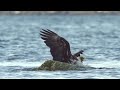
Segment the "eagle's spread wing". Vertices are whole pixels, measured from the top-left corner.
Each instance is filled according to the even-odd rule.
[[[53,57],[53,60],[65,62],[69,62],[70,60],[71,55],[70,46],[68,42],[69,41],[67,41],[63,38],[58,35],[52,31],[47,29],[47,30],[42,29],[42,31],[40,31],[41,38],[43,39],[45,43],[50,49],[50,51]]]

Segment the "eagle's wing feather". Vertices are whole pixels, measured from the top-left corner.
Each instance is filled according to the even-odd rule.
[[[52,31],[47,29],[47,30],[42,29],[42,31],[40,31],[41,38],[43,39],[45,43],[50,49],[50,51],[53,57],[53,60],[64,61],[65,62],[69,61],[71,55],[70,46],[68,42],[69,41],[67,41],[63,38],[58,35]]]

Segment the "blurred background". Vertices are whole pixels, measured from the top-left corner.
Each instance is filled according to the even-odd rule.
[[[42,14],[119,14],[120,12],[120,11],[0,11],[0,15],[3,15],[1,14],[5,15],[4,14],[8,15],[6,14],[10,15],[9,14],[13,15],[17,15],[24,14],[22,15],[27,14],[39,14],[37,15]]]
[[[22,79],[56,79],[67,79],[103,79],[120,79],[120,11],[0,11],[0,78],[5,79],[13,78]],[[36,71],[30,70],[37,67],[38,67],[43,64],[46,60],[51,60],[52,56],[50,52],[50,49],[48,48],[40,37],[39,33],[42,28],[45,29],[49,29],[55,32],[66,39],[70,44],[72,55],[82,49],[86,51],[84,52],[85,58],[84,65],[87,66],[93,67],[96,69],[92,69],[73,71],[52,71],[54,72],[46,71]]]

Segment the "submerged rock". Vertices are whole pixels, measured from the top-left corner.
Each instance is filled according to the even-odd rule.
[[[35,69],[38,70],[46,70],[50,71],[61,70],[65,71],[68,70],[83,70],[87,69],[83,66],[80,66],[66,63],[57,61],[49,60],[47,61],[46,61],[39,67]]]

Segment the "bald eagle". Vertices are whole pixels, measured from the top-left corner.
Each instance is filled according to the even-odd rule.
[[[46,29],[42,29],[40,32],[41,37],[44,41],[45,43],[50,49],[51,54],[53,58],[53,60],[67,63],[76,63],[74,62],[78,61],[78,56],[79,58],[81,53],[82,55],[84,51],[82,50],[81,50],[73,55],[72,54],[70,49],[70,45],[69,42],[62,37],[57,34],[54,32],[48,29],[44,30]]]

